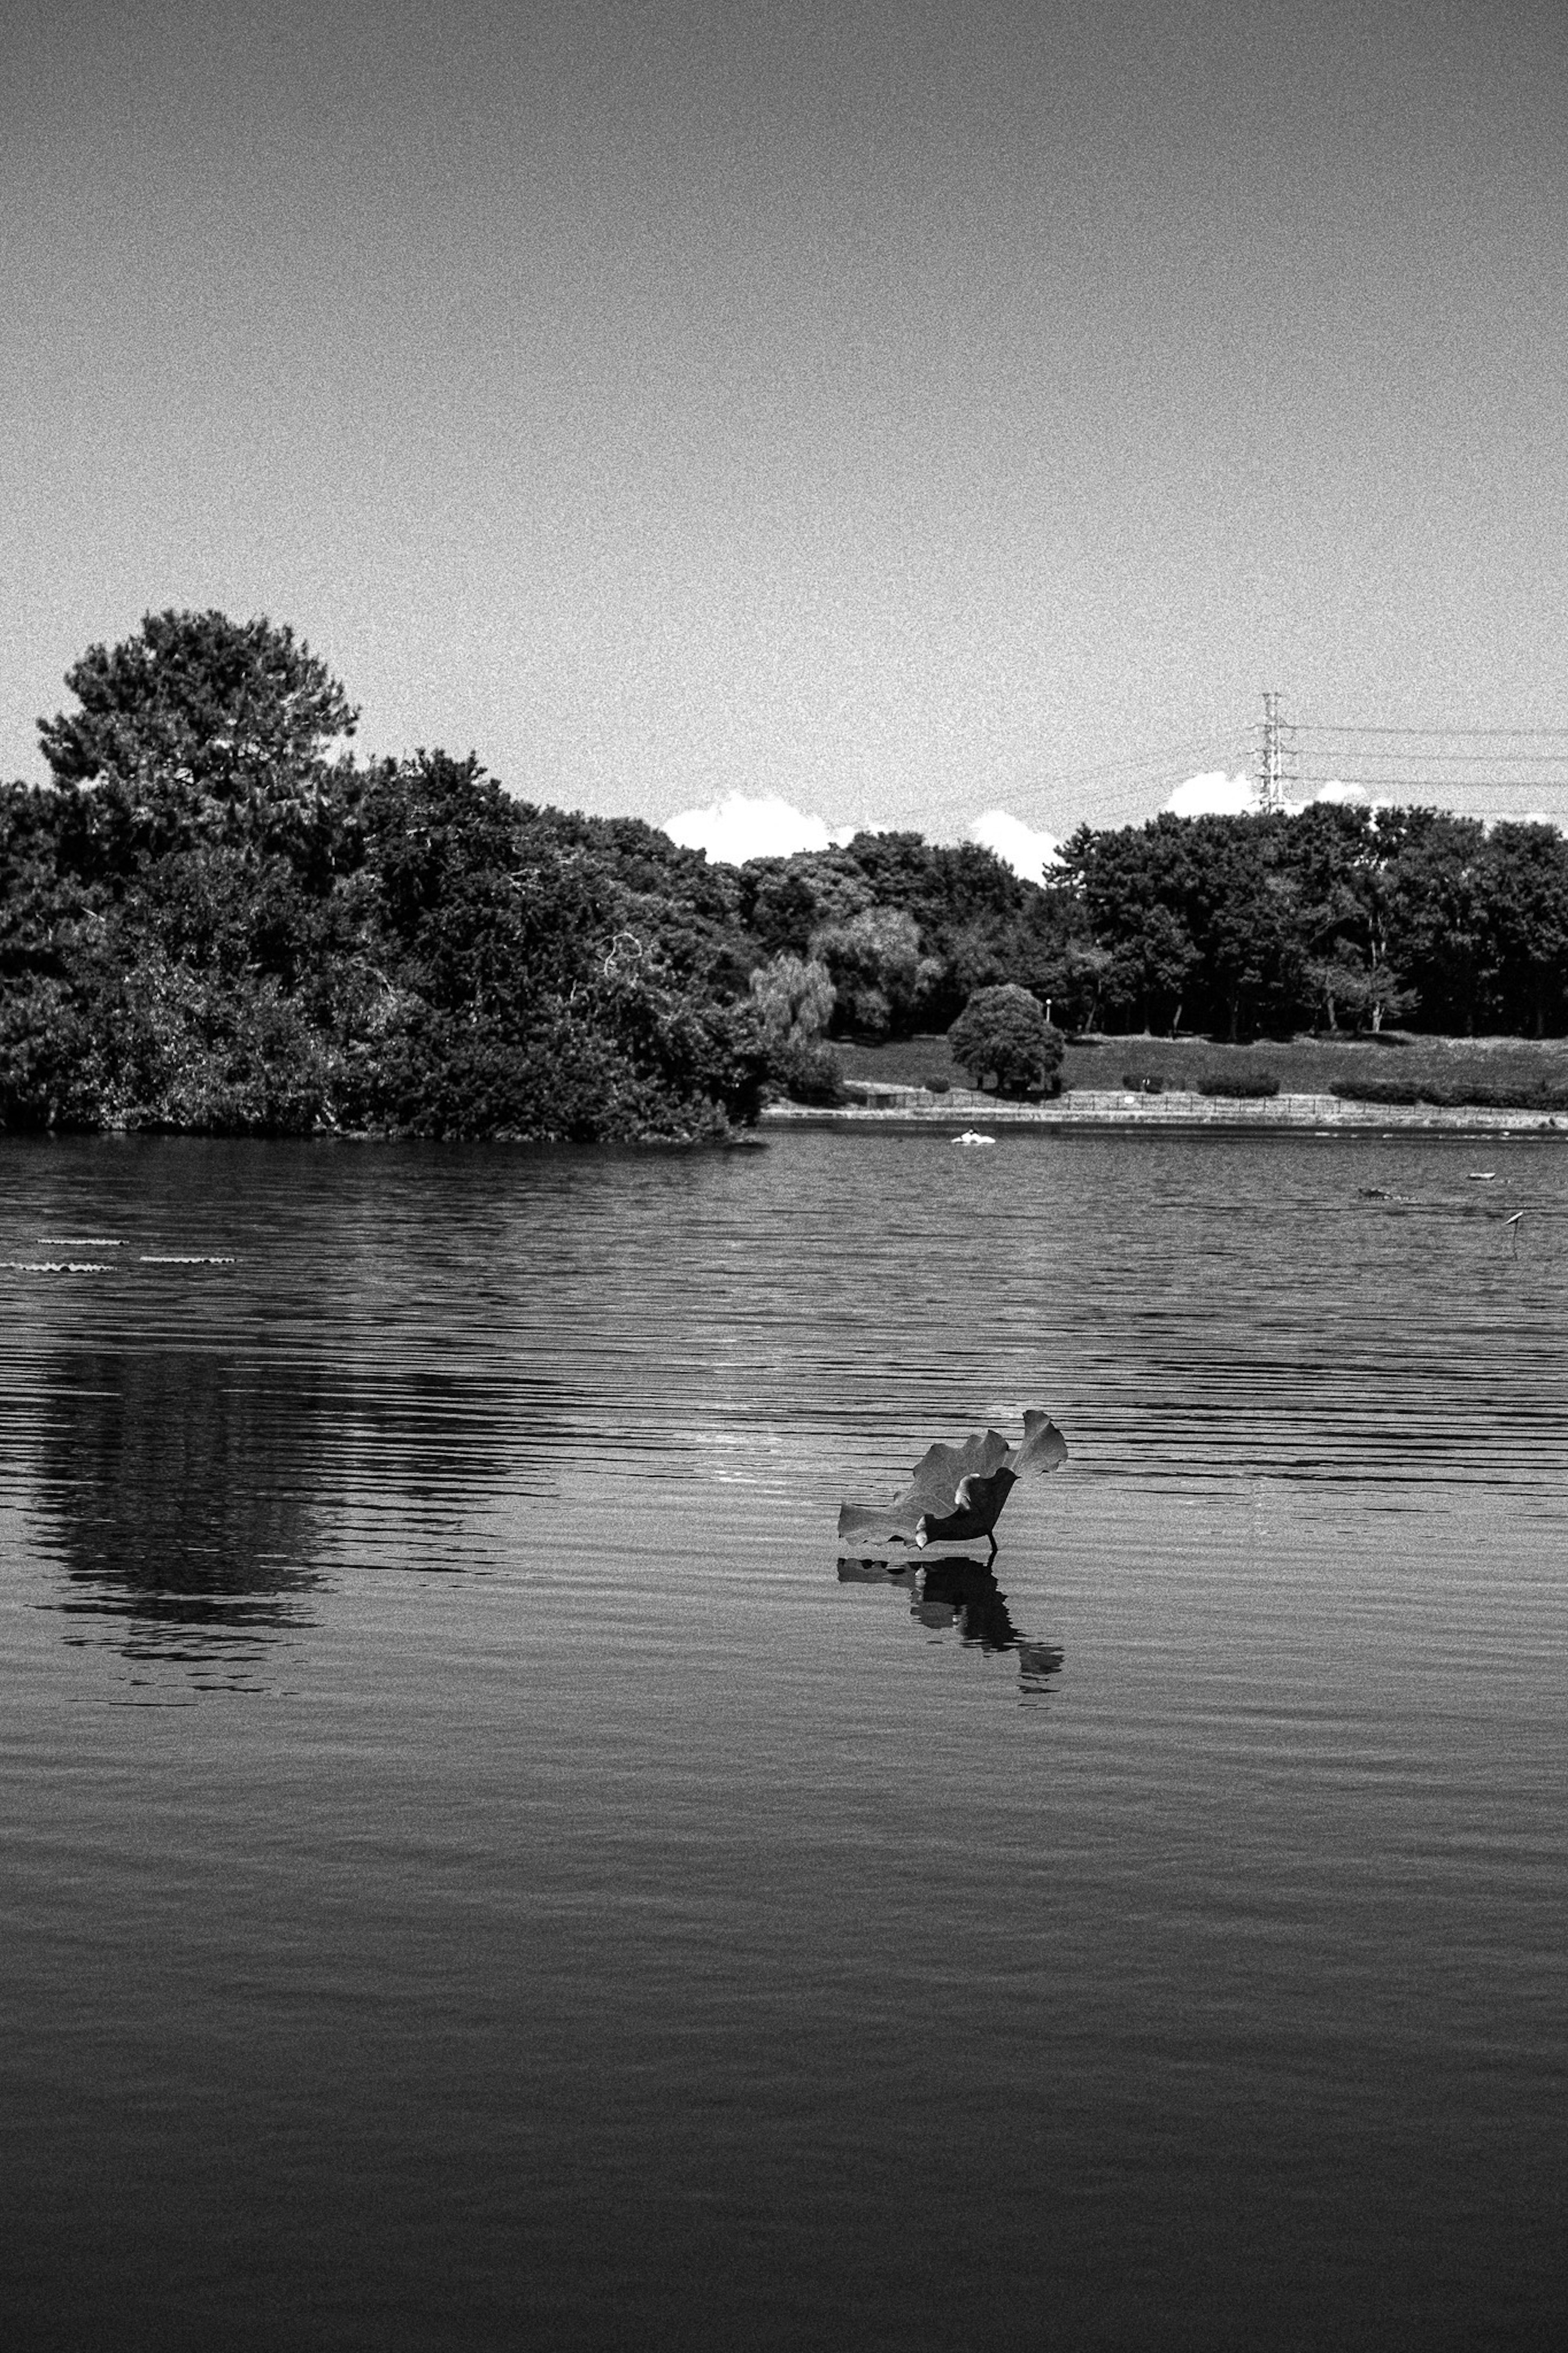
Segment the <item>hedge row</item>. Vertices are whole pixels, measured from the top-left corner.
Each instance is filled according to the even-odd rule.
[[[1211,1097],[1239,1099],[1262,1099],[1278,1095],[1280,1082],[1275,1074],[1265,1070],[1201,1072],[1193,1082],[1193,1088],[1201,1094]],[[1160,1073],[1129,1071],[1122,1074],[1122,1087],[1130,1092],[1159,1095],[1170,1085],[1182,1092],[1180,1082],[1169,1081]]]
[[[1331,1090],[1335,1096],[1350,1101],[1405,1105],[1423,1103],[1434,1107],[1514,1109],[1556,1112],[1568,1111],[1568,1088],[1540,1082],[1489,1084],[1483,1082],[1459,1080],[1448,1084],[1431,1081],[1366,1078],[1340,1081]]]

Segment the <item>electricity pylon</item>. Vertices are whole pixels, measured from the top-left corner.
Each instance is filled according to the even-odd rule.
[[[1284,753],[1282,744],[1279,693],[1266,691],[1263,695],[1264,717],[1259,778],[1261,804],[1265,810],[1282,809],[1285,804]]]

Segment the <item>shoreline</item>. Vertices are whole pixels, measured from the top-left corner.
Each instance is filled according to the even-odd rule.
[[[962,1131],[971,1127],[1037,1127],[1058,1131],[1083,1129],[1254,1132],[1288,1131],[1335,1134],[1556,1134],[1568,1141],[1568,1113],[1520,1108],[1362,1103],[1327,1094],[1284,1094],[1263,1098],[1216,1097],[1172,1090],[1154,1096],[1113,1090],[1075,1090],[1039,1103],[1005,1102],[972,1090],[955,1090],[941,1098],[912,1088],[894,1102],[892,1089],[868,1090],[868,1100],[836,1107],[775,1103],[763,1108],[758,1124],[911,1128]]]

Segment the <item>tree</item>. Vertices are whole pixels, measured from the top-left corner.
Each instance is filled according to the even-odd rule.
[[[1110,957],[1098,979],[1098,997],[1109,1010],[1141,1018],[1142,1026],[1198,1027],[1233,1039],[1287,1024],[1301,1004],[1300,889],[1290,868],[1291,820],[1273,812],[1182,818],[1165,811],[1145,825],[1100,833],[1081,827],[1064,848],[1064,870],[1081,892],[1095,946]]]
[[[1165,814],[1145,826],[1099,833],[1081,827],[1065,847],[1066,869],[1081,894],[1096,946],[1103,956],[1090,993],[1097,1010],[1100,1000],[1146,1029],[1178,1026],[1189,988],[1201,998],[1208,977],[1195,934],[1206,916],[1202,896],[1203,869],[1194,854],[1194,822]]]
[[[1015,918],[1033,885],[1024,883],[991,850],[975,844],[930,846],[917,831],[857,834],[843,854],[861,873],[876,903],[904,909],[915,921],[930,952],[945,953],[950,936],[975,923],[998,932]]]
[[[750,860],[741,870],[741,913],[765,955],[785,950],[806,955],[811,936],[824,927],[846,923],[871,904],[873,894],[854,860],[846,851],[835,849]]]
[[[1277,812],[1190,818],[1185,850],[1194,878],[1189,927],[1210,992],[1210,1029],[1235,1042],[1262,1028],[1285,1027],[1300,1004],[1299,952],[1294,935],[1292,891],[1281,867],[1288,857],[1290,820]]]
[[[1553,824],[1526,821],[1497,823],[1488,837],[1479,872],[1479,896],[1484,919],[1489,1023],[1505,1030],[1539,1037],[1562,1030],[1564,1012],[1563,976],[1568,961],[1568,846]]]
[[[914,919],[904,909],[875,905],[812,934],[810,956],[825,967],[837,997],[836,1026],[840,1029],[877,1038],[910,1034],[927,993],[940,977],[942,966],[921,954],[921,935]]]
[[[436,751],[379,765],[357,780],[358,798],[344,818],[342,859],[360,923],[361,955],[381,988],[358,1046],[363,1082],[348,1110],[356,1122],[422,1135],[559,1138],[578,1141],[689,1140],[722,1133],[728,1118],[753,1117],[769,1062],[752,1005],[730,1005],[691,981],[665,950],[660,923],[679,913],[623,885],[616,845],[604,820],[561,825],[511,799],[479,766]]]
[[[148,687],[154,723],[137,747],[115,739],[132,768],[95,770],[91,782],[0,791],[0,1125],[305,1133],[337,1127],[429,1135],[680,1141],[723,1134],[728,1122],[754,1117],[771,1058],[748,990],[732,884],[648,828],[529,809],[468,762],[437,752],[368,765],[319,762],[304,733],[292,739],[301,765],[271,771],[225,799],[207,787],[236,774],[159,765],[160,698]]]
[[[1368,965],[1351,941],[1341,939],[1331,957],[1309,960],[1302,966],[1303,986],[1310,991],[1315,1004],[1326,1013],[1330,1031],[1338,1031],[1342,1014],[1352,1029],[1369,1029],[1376,1034],[1386,1022],[1402,1023],[1417,1005],[1418,992],[1400,986],[1391,967],[1385,963]]]
[[[1423,1028],[1471,1035],[1485,1007],[1489,927],[1484,902],[1485,829],[1480,820],[1415,807],[1377,812],[1378,839],[1386,848],[1387,959],[1400,977],[1419,989]]]
[[[751,973],[749,986],[766,1036],[771,1042],[816,1041],[825,1031],[835,1009],[836,993],[826,965],[784,950]]]
[[[835,1103],[843,1100],[841,1063],[823,1037],[836,1006],[836,991],[825,965],[783,950],[750,975],[750,994],[759,1019],[773,1081],[795,1101]]]
[[[184,772],[202,792],[226,800],[265,783],[315,775],[331,741],[353,733],[358,716],[339,683],[289,628],[259,617],[238,624],[219,611],[168,611],[146,615],[137,634],[115,646],[92,645],[66,675],[65,683],[79,701],[80,711],[38,721],[43,754],[59,783],[75,786],[111,773],[124,778]]]
[[[1011,983],[976,991],[947,1035],[953,1060],[968,1072],[976,1087],[984,1085],[986,1075],[994,1071],[1000,1093],[1019,1095],[1057,1084],[1065,1048],[1060,1033],[1049,1026],[1037,999],[1027,991]]]

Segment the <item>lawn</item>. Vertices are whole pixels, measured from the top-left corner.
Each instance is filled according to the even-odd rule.
[[[1203,1073],[1268,1071],[1278,1077],[1282,1093],[1319,1093],[1361,1079],[1393,1080],[1411,1088],[1428,1084],[1450,1100],[1468,1087],[1530,1091],[1542,1086],[1568,1090],[1568,1039],[1449,1039],[1394,1031],[1375,1039],[1300,1036],[1287,1042],[1265,1041],[1240,1049],[1189,1038],[1108,1035],[1068,1045],[1061,1074],[1065,1089],[1119,1089],[1128,1078],[1158,1077],[1167,1089],[1192,1088]],[[933,1077],[964,1087],[970,1081],[952,1063],[943,1034],[873,1045],[844,1041],[837,1047],[847,1079],[917,1085]]]

